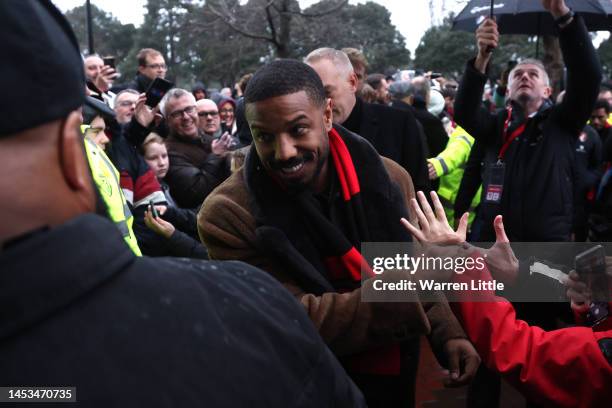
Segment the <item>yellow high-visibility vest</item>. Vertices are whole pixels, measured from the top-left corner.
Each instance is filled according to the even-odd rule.
[[[103,150],[87,137],[84,137],[88,160],[95,184],[106,205],[109,216],[115,224],[121,233],[125,241],[132,251],[138,256],[142,256],[135,236],[132,227],[134,219],[126,200],[120,187],[119,178],[119,173]]]
[[[436,157],[427,159],[433,166],[440,179],[439,187],[437,192],[446,214],[450,225],[453,225],[455,216],[454,211],[454,205],[463,175],[465,166],[468,159],[474,142],[474,138],[458,125],[449,138],[446,148]],[[474,197],[470,206],[469,224],[471,225],[475,217],[475,209],[478,205],[480,200],[482,185]],[[458,217],[463,214],[457,214]]]

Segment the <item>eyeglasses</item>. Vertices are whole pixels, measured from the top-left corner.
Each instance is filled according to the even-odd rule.
[[[173,112],[168,115],[171,119],[177,119],[182,117],[185,112],[187,115],[191,115],[195,113],[196,111],[196,107],[192,105],[185,108],[181,110],[178,110]]]
[[[167,65],[165,64],[149,64],[145,67],[151,68],[155,70],[162,69],[160,70],[165,70],[167,69]]]
[[[221,108],[220,113],[226,114],[230,113],[234,113],[234,109],[222,109]]]
[[[136,104],[136,102],[128,101],[122,101],[117,104],[121,107],[128,107],[133,105],[134,107]]]
[[[198,116],[203,117],[209,116],[214,117],[218,116],[219,114],[219,112],[217,111],[200,111],[202,112],[198,112]]]

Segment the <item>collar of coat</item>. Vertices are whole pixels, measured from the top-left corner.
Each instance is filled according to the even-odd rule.
[[[257,225],[256,234],[259,242],[258,249],[278,259],[307,292],[318,294],[337,290],[330,282],[320,254],[311,238],[306,232],[305,219],[294,204],[293,197],[285,191],[269,176],[252,145],[243,168],[246,184]],[[411,241],[410,235],[400,223],[400,218],[409,216],[404,200],[398,187],[391,181],[380,157],[373,147],[365,139],[339,126],[334,126],[346,145],[353,161],[359,182],[364,211],[371,241],[376,242],[404,242]],[[333,204],[343,199],[338,195],[332,204],[332,211],[341,207]],[[336,175],[332,170],[329,175]]]

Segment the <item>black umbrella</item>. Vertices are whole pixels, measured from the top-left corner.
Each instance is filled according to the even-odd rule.
[[[468,4],[457,16],[454,20],[452,29],[471,32],[475,32],[478,26],[484,18],[489,16],[493,8],[500,34],[552,35],[557,35],[556,25],[550,13],[543,8],[540,0],[471,0]],[[607,16],[612,14],[612,0],[566,0],[566,5],[583,17],[589,31],[610,30],[612,25]]]

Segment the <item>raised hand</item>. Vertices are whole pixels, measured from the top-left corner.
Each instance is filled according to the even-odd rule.
[[[554,18],[560,17],[568,13],[570,9],[566,6],[565,0],[542,0],[542,4],[543,8],[547,10],[552,14]]]
[[[513,284],[517,279],[519,271],[519,262],[512,249],[504,228],[502,216],[498,214],[494,221],[494,226],[496,237],[496,241],[494,245],[487,250],[482,250],[486,255],[486,262],[490,272],[493,277],[509,285]]]
[[[142,92],[139,96],[136,103],[134,114],[134,116],[140,125],[146,128],[152,123],[155,118],[159,104],[154,110],[145,104],[146,100],[146,94]]]
[[[420,203],[420,207],[416,199],[412,199],[410,204],[417,217],[420,228],[415,227],[404,218],[401,219],[402,224],[406,227],[416,240],[424,244],[440,244],[444,245],[459,244],[465,242],[467,230],[468,218],[468,213],[465,213],[461,218],[456,232],[451,228],[447,220],[446,215],[437,194],[433,191],[430,193],[434,207],[433,211],[423,192],[419,191],[417,195]]]
[[[232,140],[231,135],[226,131],[221,137],[212,141],[211,147],[212,153],[218,155],[222,155],[229,151]]]
[[[477,57],[474,65],[476,69],[485,74],[486,67],[491,57],[491,51],[497,47],[499,42],[499,35],[497,23],[494,19],[486,18],[482,24],[478,28],[476,32],[476,39],[478,51]]]
[[[101,70],[97,76],[94,84],[99,91],[104,92],[108,92],[108,91],[112,85],[113,81],[117,75],[115,69],[109,66],[105,65]]]

